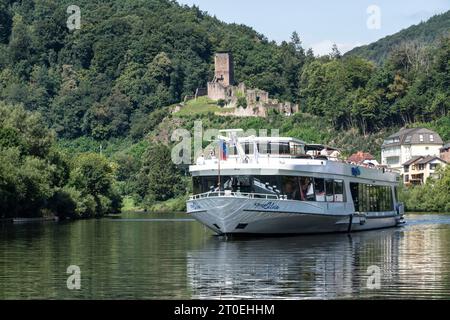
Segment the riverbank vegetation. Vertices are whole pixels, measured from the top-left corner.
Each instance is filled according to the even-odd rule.
[[[428,178],[426,184],[407,188],[401,188],[401,192],[399,194],[400,200],[403,201],[408,211],[429,212],[450,212],[450,166],[441,169],[437,174],[437,178]]]
[[[0,218],[25,217],[36,217],[54,215],[64,218],[79,218],[98,217],[108,213],[118,212],[121,205],[121,199],[114,186],[114,165],[103,156],[91,153],[86,153],[73,157],[56,147],[54,132],[48,129],[40,114],[26,111],[20,106],[0,103]]]

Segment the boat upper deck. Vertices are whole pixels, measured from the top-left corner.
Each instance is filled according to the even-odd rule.
[[[385,167],[368,164],[361,165],[350,163],[343,159],[338,149],[319,144],[307,144],[299,139],[280,137],[245,137],[241,138],[224,138],[220,143],[227,144],[221,151],[211,150],[208,156],[203,155],[198,158],[195,165],[190,166],[190,171],[193,176],[217,175],[219,170],[224,175],[248,174],[273,175],[291,174],[295,172],[323,176],[344,176],[383,182],[398,183],[398,174],[389,170]]]

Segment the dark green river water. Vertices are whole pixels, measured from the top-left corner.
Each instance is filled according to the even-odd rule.
[[[268,298],[291,299],[415,298],[450,299],[450,215],[407,214],[408,223],[405,227],[351,234],[321,235],[274,238],[228,239],[217,237],[186,215],[123,214],[121,218],[55,223],[21,224],[0,224],[0,299],[191,299],[221,299]],[[67,286],[67,268],[72,265],[78,266],[80,271],[80,289],[70,290]],[[375,265],[378,286],[373,287],[371,271]]]

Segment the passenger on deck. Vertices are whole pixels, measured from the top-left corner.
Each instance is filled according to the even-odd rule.
[[[293,200],[298,200],[300,199],[298,191],[298,188],[295,187],[291,181],[287,181],[285,185],[285,193],[288,199]]]
[[[331,159],[336,161],[339,160],[339,159],[341,155],[341,154],[338,150],[334,150],[330,155],[330,157]]]
[[[314,192],[312,180],[308,177],[301,177],[300,179],[301,191],[300,196],[300,200],[305,201],[309,201],[314,200]]]

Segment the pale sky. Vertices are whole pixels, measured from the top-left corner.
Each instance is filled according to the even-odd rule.
[[[178,0],[180,4],[194,5],[225,22],[243,24],[250,26],[258,32],[279,43],[284,40],[289,40],[293,30],[298,32],[305,49],[312,47],[316,54],[328,54],[334,42],[338,45],[339,50],[343,53],[357,46],[370,43],[412,25],[426,20],[436,14],[450,10],[450,0],[342,0],[338,1],[333,0],[235,0]],[[380,9],[379,29],[373,29],[376,24],[370,23],[368,28],[368,20],[373,22],[374,12],[367,13],[368,9],[374,5]]]

